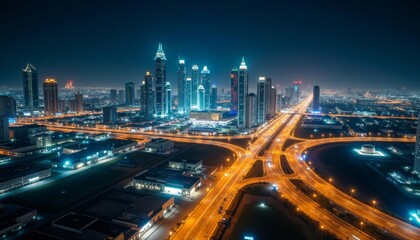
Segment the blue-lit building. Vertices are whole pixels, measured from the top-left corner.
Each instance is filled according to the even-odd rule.
[[[198,100],[197,93],[198,86],[200,85],[200,75],[199,68],[197,65],[193,65],[192,67],[191,78],[191,87],[192,91],[191,96],[191,107],[193,108],[197,108],[198,105],[197,100]]]
[[[125,84],[125,95],[126,106],[131,106],[135,103],[134,102],[135,87],[133,82],[128,82],[126,83]]]
[[[210,70],[208,70],[207,66],[204,66],[202,71],[201,72],[201,84],[204,88],[205,92],[204,91],[205,98],[205,102],[204,100],[205,105],[204,106],[204,110],[206,110],[210,108],[210,95],[211,91],[210,78]]]
[[[315,85],[313,89],[313,93],[312,108],[312,112],[315,113],[319,113],[320,111],[320,87],[317,85]]]
[[[154,114],[159,117],[165,117],[166,110],[165,107],[165,97],[166,91],[165,87],[166,81],[166,60],[167,60],[161,44],[160,42],[159,45],[154,61],[155,59],[155,105],[154,109],[155,113]]]
[[[230,76],[231,82],[231,112],[235,114],[237,114],[238,106],[238,70],[235,66],[234,68],[232,68]]]
[[[178,62],[177,81],[177,86],[178,106],[178,112],[184,113],[182,112],[184,112],[186,108],[185,103],[186,94],[185,93],[186,70],[185,65],[185,60],[181,59],[180,58]]]
[[[205,109],[206,103],[205,92],[205,88],[201,85],[199,85],[197,89],[197,109],[200,111],[204,111]]]
[[[172,90],[170,82],[166,82],[165,87],[165,116],[170,116],[172,113]]]
[[[248,94],[248,76],[247,67],[243,56],[241,64],[239,68],[238,77],[238,106],[237,123],[237,127],[240,128],[245,128],[246,123],[245,121],[246,101],[246,97]]]
[[[266,81],[265,77],[259,77],[257,85],[257,123],[261,124],[265,123],[266,119],[266,89],[267,91],[266,85]]]

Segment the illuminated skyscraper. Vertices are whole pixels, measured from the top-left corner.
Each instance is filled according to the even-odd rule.
[[[265,123],[266,119],[266,81],[265,77],[259,77],[259,79],[257,85],[257,121],[260,125],[261,124]]]
[[[204,66],[202,71],[201,72],[201,85],[204,87],[205,91],[205,109],[209,109],[210,107],[210,95],[211,91],[210,80],[210,70],[208,70],[207,66]]]
[[[181,59],[179,59],[178,69],[177,74],[177,81],[178,87],[177,91],[178,99],[178,112],[184,112],[186,108],[185,103],[185,101],[186,95],[184,94],[185,88],[186,75],[185,60]]]
[[[414,162],[414,171],[416,171],[419,175],[420,177],[420,115],[419,113],[417,124],[416,141],[415,151]]]
[[[161,44],[160,42],[157,50],[155,58],[154,57],[155,63],[155,79],[156,77],[155,86],[155,114],[160,117],[164,117],[166,112],[165,107],[165,97],[166,89],[165,91],[166,77],[166,60],[167,60]]]
[[[191,107],[196,108],[197,108],[197,99],[198,99],[197,95],[197,91],[198,87],[200,84],[200,75],[199,68],[197,65],[193,65],[192,67],[191,82],[192,92],[191,103]]]
[[[197,89],[197,107],[199,111],[201,111],[205,110],[205,90],[203,86],[201,85],[199,85]]]
[[[320,111],[320,87],[317,85],[315,85],[313,89],[313,93],[312,108],[312,112],[317,113],[321,112]]]
[[[49,115],[53,115],[58,112],[58,86],[57,82],[53,79],[46,79],[43,84],[44,104],[44,109],[46,114]]]
[[[165,116],[170,116],[172,112],[172,93],[171,86],[170,82],[166,82],[165,87]]]
[[[210,108],[213,109],[217,109],[217,89],[216,85],[213,84],[211,89],[210,104]]]
[[[238,77],[238,106],[237,123],[237,127],[240,128],[245,128],[245,113],[246,105],[245,107],[246,101],[246,97],[248,94],[248,76],[247,67],[243,56],[241,64],[239,68]]]
[[[184,89],[185,99],[185,107],[184,111],[188,114],[190,112],[192,103],[192,79],[189,77],[187,77],[185,83]]]
[[[84,108],[83,103],[83,95],[79,92],[78,91],[75,95],[75,103],[76,109],[75,109],[77,113],[83,112]]]
[[[238,109],[238,70],[235,66],[231,71],[230,77],[231,81],[231,111],[236,114]]]
[[[267,97],[266,98],[266,109],[267,119],[275,117],[277,110],[276,111],[277,105],[277,92],[273,85],[271,86],[266,93]]]
[[[146,118],[152,118],[154,114],[154,103],[153,84],[153,78],[150,72],[146,72],[145,76],[144,92],[145,97],[144,106],[144,113]]]
[[[31,64],[27,64],[27,66],[22,70],[23,72],[23,85],[24,101],[24,105],[26,109],[28,109],[33,110],[38,108],[39,106],[39,97],[38,80],[37,71]]]
[[[128,82],[126,83],[125,84],[125,101],[126,106],[132,106],[134,103],[134,101],[135,87],[133,82]]]
[[[292,100],[294,103],[298,103],[300,99],[301,95],[301,91],[300,87],[301,85],[301,81],[295,81],[293,84],[293,91]]]

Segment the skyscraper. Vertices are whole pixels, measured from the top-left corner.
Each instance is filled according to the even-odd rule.
[[[275,117],[277,110],[276,111],[277,105],[277,101],[276,103],[277,97],[276,99],[277,92],[273,85],[270,87],[266,93],[266,95],[269,97],[266,97],[266,111],[267,119]]]
[[[208,70],[207,66],[204,66],[202,71],[201,72],[201,85],[204,87],[205,91],[205,108],[206,110],[210,108],[210,95],[211,91],[210,80],[210,70]]]
[[[155,58],[154,57],[155,63],[155,79],[156,77],[155,86],[155,114],[160,117],[164,117],[166,111],[165,108],[165,97],[166,89],[165,91],[166,77],[166,60],[167,60],[161,44],[160,42],[157,50]]]
[[[134,101],[135,87],[133,82],[128,82],[126,83],[125,84],[125,101],[126,106],[132,106],[134,103]]]
[[[213,84],[211,89],[210,104],[210,109],[217,109],[217,88],[215,84]]]
[[[253,93],[251,93],[247,95],[246,100],[245,123],[245,127],[249,129],[250,128],[256,123],[257,115],[257,106],[256,95]]]
[[[300,90],[301,81],[295,81],[293,84],[293,91],[292,100],[294,103],[298,103],[300,99],[301,95],[301,88]]]
[[[171,86],[170,82],[166,82],[165,87],[165,116],[170,116],[172,112],[172,93]]]
[[[179,59],[177,75],[177,81],[178,87],[177,91],[178,99],[178,112],[185,112],[185,107],[186,109],[185,102],[186,95],[184,94],[185,88],[186,75],[185,60],[181,59]]]
[[[0,96],[0,116],[6,116],[10,118],[15,118],[16,116],[16,102],[14,98],[9,96]]]
[[[243,56],[241,64],[239,68],[238,77],[238,102],[237,127],[240,128],[244,128],[245,126],[245,113],[246,105],[245,107],[246,101],[246,97],[248,94],[248,76],[247,67]]]
[[[238,109],[238,70],[235,66],[234,68],[232,68],[230,76],[231,82],[231,111],[236,114]]]
[[[9,133],[9,121],[7,116],[0,116],[0,142],[8,142],[10,140]]]
[[[115,89],[111,89],[110,92],[110,102],[114,104],[117,103],[117,90]]]
[[[43,84],[44,104],[44,109],[46,114],[49,115],[53,115],[58,112],[58,86],[57,82],[53,79],[46,79]]]
[[[147,94],[146,96],[146,90],[145,81],[143,81],[145,80],[141,81],[140,86],[140,112],[144,114],[145,112],[145,108],[146,98]]]
[[[84,108],[83,103],[83,95],[79,92],[78,91],[75,95],[75,105],[76,109],[75,109],[77,113],[83,112]]]
[[[27,66],[22,70],[23,72],[23,85],[24,101],[24,105],[26,109],[32,109],[30,110],[37,109],[39,106],[39,97],[38,80],[37,71],[31,64],[27,64]]]
[[[197,89],[197,107],[199,111],[201,111],[205,110],[205,90],[203,86],[201,85],[199,85]]]
[[[265,123],[266,119],[266,102],[265,104],[266,98],[266,81],[265,77],[259,77],[259,79],[257,85],[257,121],[260,125],[261,124]]]
[[[114,106],[108,106],[103,108],[103,122],[106,123],[116,123],[117,121],[117,108]]]
[[[118,93],[118,103],[120,104],[124,104],[125,102],[125,94],[124,90],[119,90]]]
[[[200,77],[199,68],[197,65],[193,65],[192,68],[191,80],[192,94],[191,101],[191,105],[193,108],[197,108],[198,104],[197,103],[198,98],[197,95],[197,91],[198,87],[200,84]]]
[[[146,118],[152,118],[154,114],[154,103],[153,84],[153,78],[150,72],[146,72],[145,77],[145,81],[144,79],[145,85],[144,84],[145,89],[144,91],[145,97],[144,108],[144,113]]]
[[[320,111],[320,87],[317,85],[315,85],[313,89],[313,93],[312,108],[312,112],[317,113],[321,112]]]
[[[185,107],[184,111],[188,114],[190,112],[192,103],[192,79],[189,77],[187,77],[185,83],[184,90],[185,100],[185,104],[184,102]]]
[[[414,172],[415,170],[420,177],[420,113],[418,116],[417,126],[416,139],[415,153],[414,160]]]

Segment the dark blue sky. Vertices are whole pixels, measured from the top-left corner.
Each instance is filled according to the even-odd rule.
[[[252,82],[250,87],[255,88],[254,83],[259,75],[271,76],[274,82],[282,87],[297,79],[309,84],[317,83],[324,87],[396,88],[401,87],[420,89],[420,4],[416,1],[295,1],[279,3],[275,1],[148,1],[116,1],[109,3],[98,1],[21,1],[0,2],[0,83],[10,86],[21,86],[21,70],[28,61],[37,68],[41,78],[54,77],[62,85],[71,78],[77,86],[123,87],[125,81],[134,81],[137,87],[146,70],[153,70],[153,60],[158,43],[162,42],[168,61],[168,79],[175,87],[178,55],[185,58],[189,70],[192,64],[207,65],[211,70],[213,83],[223,87],[229,87],[229,71],[235,65],[239,65],[241,57],[245,56]]]

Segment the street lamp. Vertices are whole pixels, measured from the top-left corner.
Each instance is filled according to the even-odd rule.
[[[372,203],[372,209],[374,210],[376,204],[376,200],[373,200]]]
[[[360,229],[362,230],[364,223],[365,222],[360,222]]]
[[[334,178],[329,178],[329,182],[332,183],[333,179]]]
[[[352,188],[351,191],[351,196],[352,198],[355,192],[355,189]]]

